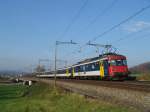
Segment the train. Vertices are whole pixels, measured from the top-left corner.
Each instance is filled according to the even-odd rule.
[[[90,58],[84,60],[70,66],[65,67],[61,69],[57,69],[56,72],[56,76],[57,78],[70,79],[90,79],[107,80],[123,80],[127,79],[129,74],[127,62],[126,56],[114,53],[107,53],[105,54],[99,55],[98,57]],[[37,74],[37,77],[44,78],[54,78],[55,76],[55,71],[50,71],[52,72],[47,72],[43,74]]]

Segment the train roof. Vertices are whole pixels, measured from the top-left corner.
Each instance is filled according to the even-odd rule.
[[[121,56],[126,57],[124,56],[119,54],[113,53],[108,53],[100,55],[98,57],[90,58],[84,60],[79,62],[76,64],[75,65],[89,62],[94,61],[99,59],[106,58],[108,56]]]
[[[70,67],[82,64],[87,63],[101,59],[106,58],[109,56],[115,56],[126,57],[124,56],[119,54],[113,53],[107,53],[105,54],[99,55],[98,57],[90,58],[88,58],[82,61],[78,62],[77,63],[67,67],[63,68],[59,68],[58,70],[62,70],[66,68],[72,68]]]

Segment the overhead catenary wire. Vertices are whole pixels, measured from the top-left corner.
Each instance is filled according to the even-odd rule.
[[[148,33],[138,37],[134,37],[133,40],[135,41],[140,39],[147,38],[150,36],[150,32]],[[139,38],[140,37],[142,38]]]
[[[132,40],[132,41],[136,41],[136,40],[145,38],[150,36],[150,32],[148,33],[147,33],[141,36],[138,36],[134,37],[133,35]],[[140,37],[141,37],[141,38],[140,39]]]
[[[127,22],[140,14],[146,10],[150,8],[150,5],[147,6],[139,10],[133,14],[122,21],[117,24],[113,26],[107,30],[96,36],[90,40],[92,42],[96,40],[101,37],[102,37],[107,34],[109,33],[121,25]],[[81,47],[82,48],[88,43],[84,43],[86,44]],[[88,40],[88,42],[89,42],[89,41]]]
[[[92,42],[96,41],[98,38],[102,37],[107,34],[109,33],[121,25],[127,22],[140,14],[146,10],[150,8],[150,3],[149,5],[139,10],[133,14],[122,21],[117,24],[113,26],[107,30],[96,36],[87,42],[83,45],[82,44],[81,49],[83,49],[89,41]]]
[[[77,12],[75,16],[71,19],[71,21],[67,26],[64,31],[62,35],[58,38],[57,39],[58,41],[61,37],[61,39],[64,38],[72,26],[80,16],[81,14],[81,13],[88,3],[89,0],[85,0],[83,4]]]
[[[107,30],[96,36],[89,41],[93,42],[91,41],[96,41],[98,38],[102,37],[115,29],[121,25],[127,22],[132,19],[146,10],[150,8],[150,3],[149,5],[139,10],[127,18],[117,24],[113,26]]]
[[[98,19],[99,18],[105,15],[109,10],[113,8],[113,7],[117,2],[119,0],[114,0],[109,4],[108,5],[108,6],[101,11],[94,19],[90,21],[88,25],[87,24],[86,28],[89,28],[89,26],[93,25]]]
[[[67,33],[76,20],[78,19],[82,11],[86,6],[88,2],[88,0],[85,0],[84,4],[83,5],[79,10],[78,12],[71,21],[68,25],[63,33],[64,34],[60,37],[64,38]],[[95,23],[99,17],[101,17],[106,13],[115,5],[118,0],[113,0],[110,4],[101,11],[101,13],[100,13],[88,24],[89,26]],[[73,54],[75,54],[74,52]]]
[[[82,45],[80,49],[82,49],[87,46],[85,45],[90,41],[91,42],[96,40],[101,37],[102,37],[107,34],[121,25],[127,22],[140,14],[146,10],[150,8],[150,3],[149,5],[139,10],[130,16],[125,19],[119,23],[113,26],[109,29],[105,31],[99,35],[90,40],[83,45]]]
[[[119,42],[127,39],[131,37],[135,37],[133,36],[139,33],[146,32],[144,31],[150,30],[150,27],[147,27],[145,28],[133,33],[131,33],[125,36],[120,38],[113,42],[111,43],[115,43],[115,44]]]

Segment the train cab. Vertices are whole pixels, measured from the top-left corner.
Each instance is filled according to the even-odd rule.
[[[108,72],[109,70],[109,76],[113,78],[119,78],[119,79],[128,77],[128,69],[126,57],[122,55],[109,55],[108,58],[108,63],[109,67]]]

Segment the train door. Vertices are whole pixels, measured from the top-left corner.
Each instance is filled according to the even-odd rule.
[[[100,77],[103,78],[104,76],[104,70],[103,61],[101,61],[99,62],[100,68]]]
[[[104,75],[107,76],[109,75],[109,69],[108,71],[109,67],[108,60],[104,60],[103,62],[104,70]]]
[[[66,74],[68,78],[69,75],[69,68],[66,68]]]
[[[73,66],[72,69],[71,76],[74,77],[75,75],[75,68]]]

